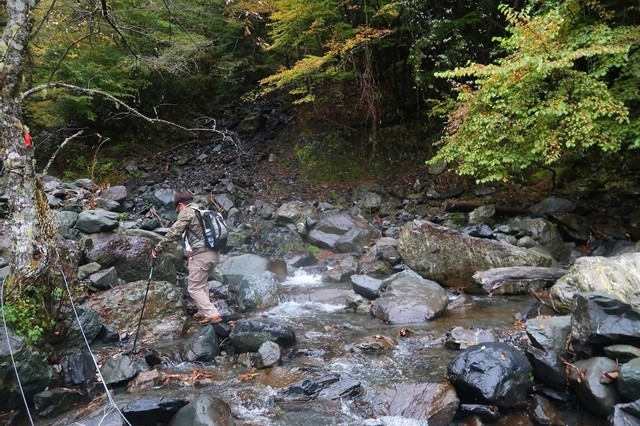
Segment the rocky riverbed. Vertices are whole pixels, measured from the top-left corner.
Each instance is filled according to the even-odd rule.
[[[135,177],[127,185],[97,188],[88,179],[67,183],[51,177],[43,178],[69,258],[77,259],[77,269],[68,278],[78,297],[57,326],[58,336],[34,351],[11,333],[0,345],[2,413],[0,422],[19,425],[29,422],[13,377],[10,354],[16,354],[27,400],[36,425],[148,424],[333,425],[459,425],[498,421],[502,424],[631,424],[638,419],[636,375],[640,256],[637,242],[640,218],[637,177],[626,177],[624,188],[594,189],[572,184],[562,193],[513,185],[471,186],[425,168],[412,169],[398,179],[347,186],[307,186],[290,173],[279,174],[268,144],[246,146],[198,141],[158,157],[123,165]],[[231,229],[229,245],[210,287],[227,325],[199,327],[191,318],[192,306],[184,291],[184,266],[181,248],[175,247],[150,270],[150,249],[175,218],[172,203],[174,190],[191,189],[203,204],[214,204],[224,212]],[[150,290],[135,353],[132,346],[146,289]],[[5,219],[1,241],[4,274],[9,256]]]

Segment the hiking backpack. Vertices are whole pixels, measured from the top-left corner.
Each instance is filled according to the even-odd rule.
[[[212,210],[202,210],[193,208],[197,214],[200,223],[202,227],[205,245],[207,248],[215,250],[221,250],[226,246],[228,231],[227,226],[221,214]]]

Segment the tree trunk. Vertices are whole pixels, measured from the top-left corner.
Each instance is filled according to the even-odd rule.
[[[7,0],[7,22],[3,30],[0,47],[5,49],[0,67],[0,137],[6,151],[5,165],[7,174],[12,241],[12,258],[11,262],[12,288],[19,291],[26,285],[36,283],[49,274],[56,257],[54,240],[55,226],[43,188],[35,173],[33,161],[33,147],[27,147],[25,141],[26,128],[22,123],[22,117],[20,85],[29,34],[32,26],[29,14],[36,1],[14,0]]]

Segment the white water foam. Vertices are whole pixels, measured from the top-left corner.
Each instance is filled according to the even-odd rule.
[[[322,276],[318,274],[310,274],[303,270],[295,270],[293,276],[287,278],[280,284],[283,286],[295,287],[304,288],[311,288],[325,285],[322,282]]]

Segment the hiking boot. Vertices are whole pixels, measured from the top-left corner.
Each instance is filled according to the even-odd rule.
[[[199,320],[199,324],[205,325],[206,324],[211,324],[218,323],[222,321],[222,317],[218,315],[219,316],[217,316],[210,318],[201,318],[203,319]]]

